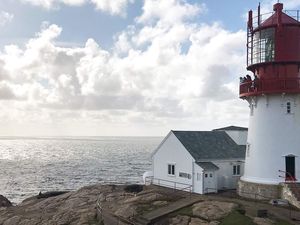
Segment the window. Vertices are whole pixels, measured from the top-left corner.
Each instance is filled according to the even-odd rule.
[[[175,176],[175,165],[173,164],[168,164],[168,175],[172,175]]]
[[[179,177],[190,179],[191,179],[191,174],[186,173],[182,172],[179,172]]]
[[[254,63],[258,63],[269,62],[274,61],[275,55],[275,44],[274,39],[275,29],[273,28],[268,28],[270,29],[266,29],[259,31],[255,32],[253,38],[253,44],[252,42],[253,48],[253,58],[251,64]]]
[[[291,102],[287,102],[286,105],[286,110],[287,114],[290,114],[291,112]]]
[[[233,175],[240,175],[240,165],[233,165]]]
[[[208,176],[208,174],[205,174],[205,178],[209,177]]]
[[[199,173],[197,173],[197,181],[200,181],[201,179],[201,174]]]
[[[213,174],[211,172],[210,175],[211,179],[213,176]]]

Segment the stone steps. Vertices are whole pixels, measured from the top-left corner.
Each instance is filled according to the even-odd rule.
[[[289,183],[287,184],[289,188],[292,193],[296,198],[299,202],[300,198],[300,183]]]
[[[297,200],[298,201],[300,202],[300,183],[287,183],[287,185],[292,194]]]

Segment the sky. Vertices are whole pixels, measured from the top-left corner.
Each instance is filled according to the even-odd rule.
[[[249,108],[247,102],[238,98],[238,87],[239,77],[247,74],[245,53],[246,35],[246,17],[248,9],[257,9],[258,0],[126,0],[0,0],[0,136],[164,136],[171,130],[208,130],[230,125],[248,126]],[[300,0],[282,0],[286,9],[300,9]],[[272,5],[277,1],[261,0],[263,11],[272,11]]]

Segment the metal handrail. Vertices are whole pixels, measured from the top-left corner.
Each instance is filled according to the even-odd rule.
[[[274,12],[268,12],[266,13],[262,13],[264,14],[257,15],[253,17],[253,29],[256,29],[258,27],[273,15],[276,13]],[[283,10],[283,14],[284,12],[285,14],[299,22],[300,22],[300,10]],[[258,22],[259,20],[259,24]]]
[[[300,92],[300,77],[295,77],[297,78],[282,78],[264,79],[260,79],[249,81],[247,81],[240,83],[240,95],[255,94],[260,94],[272,92]]]
[[[174,191],[183,191],[188,190],[190,192],[190,196],[191,194],[193,185],[183,183],[167,180],[156,178],[155,179],[152,175],[151,177],[146,177],[145,180],[145,185],[149,179],[149,184],[155,184],[159,186],[165,186],[163,187],[173,188]],[[161,185],[161,182],[165,182],[173,184],[174,185],[169,185],[165,184]],[[178,185],[187,186],[183,188],[178,188],[177,184]],[[157,181],[156,183],[152,181]]]
[[[255,202],[257,200],[263,200],[258,198],[256,197],[260,197],[266,200],[268,200],[271,198],[254,192],[251,192],[239,191],[239,194],[244,194],[252,196],[254,195]]]
[[[287,180],[286,179],[287,177],[291,179],[288,181],[292,181],[290,182],[294,183],[298,180],[293,176],[291,176],[293,175],[289,172],[281,170],[278,170],[278,172],[283,173],[286,175],[284,177],[280,175],[278,176],[284,178],[285,178],[285,183],[288,183],[286,182]]]
[[[103,216],[103,212],[104,212],[117,219],[119,225],[119,222],[123,222],[128,224],[131,225],[136,225],[136,223],[134,223],[134,222],[120,216],[113,214],[108,210],[104,209],[101,204],[100,197],[101,194],[99,194],[97,200],[96,205],[96,209],[101,216],[102,218]]]

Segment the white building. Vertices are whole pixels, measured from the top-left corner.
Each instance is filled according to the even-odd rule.
[[[152,170],[153,176],[152,180],[153,184],[189,191],[189,187],[195,193],[203,194],[211,192],[216,192],[223,189],[235,189],[238,181],[244,170],[244,165],[247,134],[247,128],[231,126],[211,131],[170,131],[162,142],[152,154]]]

